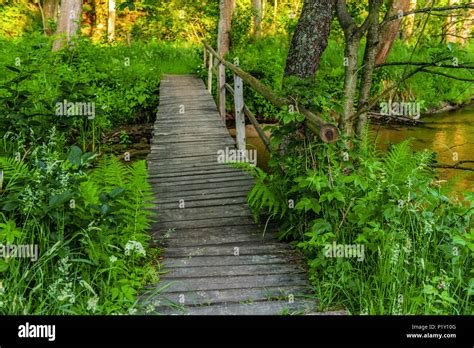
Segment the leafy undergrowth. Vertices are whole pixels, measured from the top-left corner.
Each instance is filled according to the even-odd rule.
[[[112,128],[127,124],[148,123],[153,120],[159,100],[159,83],[164,73],[192,73],[201,62],[195,46],[187,44],[153,42],[145,44],[139,42],[130,46],[121,45],[113,46],[96,46],[85,40],[76,44],[76,48],[56,53],[51,52],[51,41],[42,37],[32,37],[13,41],[0,41],[0,105],[0,136],[8,136],[9,143],[14,143],[20,134],[34,132],[35,137],[43,137],[54,124],[61,133],[66,134],[70,144],[75,142],[85,151],[89,150],[98,151],[102,150],[101,135]],[[69,112],[69,103],[88,106],[87,113]],[[63,111],[60,104],[68,106]]]
[[[97,46],[83,40],[72,49],[51,53],[51,40],[40,37],[31,36],[13,41],[0,41],[0,189],[0,305],[0,314],[118,314],[134,313],[139,310],[138,296],[145,284],[158,282],[156,270],[159,250],[149,247],[149,228],[151,189],[148,183],[145,162],[132,157],[126,165],[106,152],[112,151],[106,135],[124,125],[149,123],[153,120],[158,100],[159,81],[164,73],[190,73],[198,66],[196,49],[190,45],[151,42],[147,44],[138,43],[131,46]],[[130,135],[123,129],[118,140],[125,151],[131,143]],[[68,103],[75,104],[71,110]]]
[[[3,182],[0,193],[0,205],[3,211],[0,215],[0,241],[5,249],[10,245],[37,245],[38,257],[18,258],[13,256],[0,261],[0,314],[118,314],[133,313],[136,303],[136,295],[145,283],[159,279],[151,262],[157,253],[147,247],[150,238],[148,233],[150,212],[146,209],[151,198],[151,189],[147,181],[146,163],[140,160],[127,167],[112,156],[103,157],[92,170],[87,169],[96,157],[91,153],[84,153],[76,146],[71,147],[66,156],[56,149],[63,147],[53,129],[46,143],[35,148],[25,160],[19,160],[13,157],[0,157],[0,161],[3,172]]]
[[[258,181],[247,199],[256,214],[266,213],[281,224],[280,238],[289,240],[307,255],[310,277],[323,310],[335,305],[342,305],[354,314],[473,314],[472,297],[474,293],[474,272],[472,261],[474,250],[474,231],[472,219],[474,200],[472,193],[465,193],[465,198],[449,197],[436,181],[436,173],[429,167],[435,155],[429,151],[412,152],[409,140],[394,146],[385,154],[378,153],[369,138],[355,144],[354,149],[348,149],[342,140],[331,146],[306,139],[301,135],[291,136],[284,153],[275,152],[270,163],[271,173],[266,173],[257,168],[249,168]],[[273,141],[275,146],[292,133],[287,127],[281,127],[273,132]]]

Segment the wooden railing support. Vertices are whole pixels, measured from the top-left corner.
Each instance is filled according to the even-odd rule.
[[[237,148],[242,151],[246,150],[246,135],[245,122],[244,105],[243,88],[243,84],[242,80],[238,75],[234,74],[234,96],[235,116],[236,138],[237,144]]]
[[[212,85],[213,73],[212,75],[213,67],[213,59],[212,54],[209,54],[208,72],[208,89],[209,93],[212,93]]]
[[[219,112],[224,121],[225,121],[226,111],[226,97],[225,82],[226,84],[225,78],[226,80],[225,73],[225,67],[222,63],[218,63],[218,100]]]
[[[267,87],[254,77],[233,64],[220,57],[214,49],[206,43],[204,43],[205,47],[210,55],[215,57],[215,59],[219,62],[219,66],[225,66],[235,74],[239,76],[242,80],[250,85],[250,87],[258,92],[270,102],[279,108],[292,105],[297,108],[297,112],[305,116],[305,125],[316,134],[318,134],[324,142],[336,142],[339,138],[339,133],[337,127],[321,118],[308,110],[293,104],[290,100],[277,96]]]

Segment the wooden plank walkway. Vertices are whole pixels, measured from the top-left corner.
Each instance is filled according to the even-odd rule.
[[[263,228],[254,223],[245,199],[253,182],[249,175],[226,164],[217,163],[217,152],[228,147],[234,148],[235,144],[218,113],[214,100],[200,79],[186,75],[168,75],[161,81],[159,110],[154,129],[154,136],[148,161],[150,180],[156,195],[157,222],[152,227],[153,238],[164,246],[164,273],[156,288],[164,288],[154,299],[160,303],[155,307],[158,314],[271,314],[315,312],[316,301],[307,296],[310,291],[302,257],[286,244],[276,241],[274,228],[263,234]]]

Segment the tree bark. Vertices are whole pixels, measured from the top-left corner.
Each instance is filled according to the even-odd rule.
[[[354,101],[357,86],[358,70],[358,50],[360,39],[355,35],[347,41],[346,41],[344,53],[345,72],[344,85],[344,92],[343,111],[341,115],[339,124],[345,135],[350,136],[353,134],[353,129]]]
[[[218,53],[221,57],[225,57],[229,50],[229,32],[231,28],[232,18],[232,14],[235,7],[235,0],[220,0],[220,14],[218,28],[218,45],[217,43]],[[218,81],[217,96],[220,116],[225,120],[226,112],[225,70],[224,64],[216,64],[218,72]]]
[[[360,85],[358,109],[359,113],[356,130],[358,137],[363,137],[365,134],[367,122],[367,110],[370,97],[370,92],[372,84],[373,71],[374,71],[376,59],[380,57],[382,51],[384,56],[389,54],[391,43],[387,49],[386,42],[382,41],[382,49],[379,51],[379,38],[381,37],[388,40],[394,40],[396,36],[391,33],[389,35],[385,32],[381,34],[379,26],[379,16],[382,0],[369,0],[369,26],[366,39],[366,45],[364,55],[362,75]],[[388,16],[390,16],[393,8],[398,6],[394,5],[388,12]],[[395,28],[384,28],[391,31]],[[394,32],[398,33],[399,26]],[[398,9],[394,9],[395,13],[399,11]],[[399,1],[395,0],[394,3],[399,3]]]
[[[115,36],[115,14],[116,16],[115,7],[115,0],[109,0],[108,3],[108,40],[112,42]]]
[[[258,36],[260,34],[262,18],[263,18],[263,7],[262,0],[252,0],[252,12],[254,31],[254,35]]]
[[[82,0],[64,0],[61,2],[59,22],[56,33],[59,37],[53,42],[53,51],[57,51],[63,48],[66,44],[69,45],[72,43],[72,38],[79,34],[82,12]]]
[[[229,49],[229,32],[231,28],[232,15],[235,4],[235,0],[220,0],[220,14],[218,28],[218,42],[217,46],[219,55],[223,57],[228,53]]]
[[[58,18],[58,16],[59,0],[44,0],[43,5],[45,28],[44,26],[44,31],[47,36],[51,36],[53,32],[50,23],[51,21],[56,22]]]
[[[327,45],[332,21],[334,16],[334,11],[336,0],[305,0],[299,21],[295,32],[293,36],[286,63],[285,72],[285,76],[295,76],[301,78],[313,77],[319,65],[321,57]]]
[[[380,47],[375,59],[375,64],[381,64],[385,62],[389,54],[393,44],[399,32],[402,22],[403,18],[402,18],[388,22],[382,29],[380,44],[381,42]],[[410,0],[392,0],[389,11],[387,13],[387,17],[393,16],[404,12],[408,10],[410,5]]]

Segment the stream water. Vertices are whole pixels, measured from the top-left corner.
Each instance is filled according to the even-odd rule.
[[[372,131],[377,135],[378,147],[384,151],[389,143],[396,144],[408,138],[412,138],[412,147],[417,150],[429,149],[438,153],[437,159],[440,163],[453,164],[458,161],[467,160],[474,160],[474,105],[457,111],[447,112],[422,117],[423,125],[415,126],[385,125],[372,125]],[[472,192],[474,188],[474,171],[447,169],[438,169],[440,180],[453,180],[455,190],[460,191],[467,191]],[[246,126],[247,149],[256,149],[258,157],[258,166],[266,171],[269,157],[263,143],[252,126]],[[463,166],[474,168],[474,164],[466,164]],[[231,134],[235,136],[235,129],[230,129]]]

